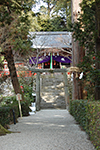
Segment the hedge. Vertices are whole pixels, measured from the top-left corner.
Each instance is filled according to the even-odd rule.
[[[98,150],[100,150],[100,101],[90,101],[90,102],[86,100],[73,100],[75,101],[70,101],[70,113],[80,125],[88,134],[90,139],[96,148]]]
[[[10,96],[8,97],[3,97],[2,107],[0,107],[0,124],[5,127],[7,124],[10,124],[14,122],[13,115],[13,109],[15,113],[16,122],[17,122],[17,118],[20,117],[19,108],[18,101],[17,101],[15,96]],[[26,101],[21,101],[21,104],[22,116],[27,116],[29,115],[29,111],[31,111],[29,107],[29,103],[30,104],[28,100],[24,100]]]
[[[13,109],[15,113],[15,118],[17,123],[18,114],[19,116],[18,108],[15,106],[12,107],[0,107],[0,124],[4,127],[6,127],[7,123],[8,124],[14,123],[13,114]]]

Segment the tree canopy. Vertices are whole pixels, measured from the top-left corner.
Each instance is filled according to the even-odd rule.
[[[21,92],[19,85],[19,83],[17,77],[16,70],[14,62],[14,55],[16,52],[22,56],[29,52],[30,48],[31,48],[31,41],[28,35],[29,35],[29,31],[30,25],[29,18],[28,20],[29,14],[28,15],[29,11],[31,14],[32,10],[31,10],[33,3],[34,5],[35,1],[27,0],[22,0],[24,1],[18,0],[7,0],[9,1],[4,0],[3,2],[0,2],[0,48],[1,46],[0,52],[1,56],[5,56],[4,57],[8,63],[8,65],[12,82],[14,89],[16,94]]]
[[[33,32],[35,28],[36,30],[37,31],[67,31],[69,30],[68,25],[70,21],[71,23],[71,1],[65,0],[61,1],[53,0],[52,1],[48,0],[42,0],[43,4],[43,5],[40,6],[39,13],[38,11],[34,18],[35,24],[33,28]]]

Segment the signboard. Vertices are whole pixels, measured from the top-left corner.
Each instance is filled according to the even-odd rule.
[[[16,96],[17,102],[18,100],[19,107],[20,117],[22,118],[21,106],[20,101],[21,99],[22,101],[22,96],[19,92]]]
[[[20,101],[21,99],[22,101],[22,95],[18,93],[16,96],[16,99]]]

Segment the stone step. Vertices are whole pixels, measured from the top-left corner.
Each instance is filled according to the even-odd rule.
[[[41,93],[45,93],[49,94],[49,93],[54,95],[55,93],[55,95],[61,93],[59,92],[63,92],[64,91],[63,87],[62,89],[53,89],[47,88],[43,88],[41,91]]]
[[[63,81],[58,81],[60,82],[55,81],[57,82],[53,81],[45,81],[47,80],[41,82],[42,87],[47,86],[54,86],[62,84],[60,83],[62,82],[63,84]]]
[[[52,100],[52,97],[48,98],[50,99],[46,98],[47,99],[43,98],[42,97],[41,106],[42,109],[49,108],[59,108],[66,109],[65,99],[62,97],[60,97],[56,99],[56,97],[54,100],[54,96]]]
[[[65,94],[64,91],[64,87],[63,78],[62,74],[58,74],[50,75],[48,73],[46,77],[46,75],[42,77],[44,78],[41,79],[41,90],[40,88],[41,94],[41,109],[53,108],[66,109],[65,97],[64,94]]]

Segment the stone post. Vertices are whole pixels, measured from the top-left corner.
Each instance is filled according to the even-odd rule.
[[[69,100],[68,87],[68,83],[67,76],[66,72],[63,72],[64,82],[65,93],[65,97],[66,107],[68,109]]]
[[[37,72],[36,79],[36,110],[39,111],[40,109],[40,72]]]

